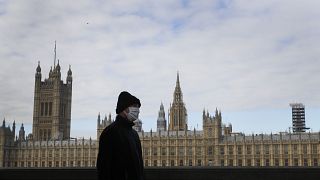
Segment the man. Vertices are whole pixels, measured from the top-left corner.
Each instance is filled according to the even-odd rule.
[[[117,113],[116,120],[110,125],[104,129],[100,136],[99,145],[99,149],[97,161],[98,180],[144,180],[144,170],[142,157],[141,144],[139,137],[136,131],[131,127],[134,125],[134,121],[138,119],[139,113],[139,109],[141,105],[140,100],[134,96],[129,93],[124,91],[120,93],[117,104],[116,113]]]

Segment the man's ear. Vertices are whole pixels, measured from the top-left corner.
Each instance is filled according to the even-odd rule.
[[[123,110],[120,114],[122,117],[126,117],[129,112],[129,108],[127,108]]]

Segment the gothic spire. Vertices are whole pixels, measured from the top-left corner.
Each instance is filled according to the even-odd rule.
[[[177,73],[177,77],[176,86],[177,87],[181,88],[180,87],[179,74],[179,70]]]
[[[176,85],[174,93],[174,102],[183,102],[182,93],[180,85],[179,74],[179,72],[177,72],[177,76]]]
[[[38,65],[36,69],[37,74],[38,73],[41,73],[40,61],[38,61]]]
[[[69,75],[67,76],[71,76],[72,75],[71,66],[69,63],[69,69],[67,74]]]
[[[55,69],[56,59],[56,41],[55,41],[54,54],[54,67]]]

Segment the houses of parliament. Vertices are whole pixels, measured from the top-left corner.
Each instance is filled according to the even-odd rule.
[[[204,110],[202,117],[203,130],[188,129],[188,116],[180,84],[179,74],[177,74],[176,84],[173,94],[173,100],[170,105],[167,118],[162,102],[158,113],[157,124],[157,131],[143,132],[142,123],[139,119],[134,127],[138,132],[141,141],[145,166],[220,166],[248,166],[262,167],[273,166],[277,167],[302,166],[307,167],[319,165],[320,133],[301,132],[269,134],[258,134],[246,135],[242,133],[233,133],[231,123],[227,126],[223,124],[221,111],[215,110],[214,115]],[[37,66],[35,76],[34,99],[32,134],[26,136],[23,123],[17,133],[15,121],[11,127],[6,125],[6,119],[0,127],[0,168],[26,167],[94,167],[96,163],[100,134],[104,128],[113,122],[111,115],[103,118],[99,114],[97,120],[97,139],[75,139],[70,137],[72,90],[72,72],[70,66],[64,83],[61,76],[59,60],[49,72],[49,78],[42,80],[40,62]]]

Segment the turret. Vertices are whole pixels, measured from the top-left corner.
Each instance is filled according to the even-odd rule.
[[[22,124],[19,131],[19,139],[20,141],[24,141],[25,139],[25,132],[23,122]]]
[[[98,129],[101,123],[100,114],[100,112],[99,112],[97,120],[97,127]]]
[[[206,112],[205,111],[205,107],[203,110],[203,116],[202,114],[203,118],[203,126],[205,126],[207,119]]]
[[[157,131],[166,131],[167,129],[167,122],[165,118],[165,113],[163,103],[161,103],[160,108],[158,115],[157,124]]]
[[[72,82],[72,76],[71,65],[69,65],[69,69],[67,73],[67,77],[66,81],[68,85],[70,84],[71,86]]]
[[[15,137],[15,130],[16,126],[15,121],[13,122],[12,131],[13,137]]]
[[[110,112],[109,114],[108,123],[111,124],[112,123],[111,114]]]
[[[36,69],[36,74],[35,75],[36,79],[40,79],[41,81],[41,72],[40,61],[38,61],[38,65]]]

